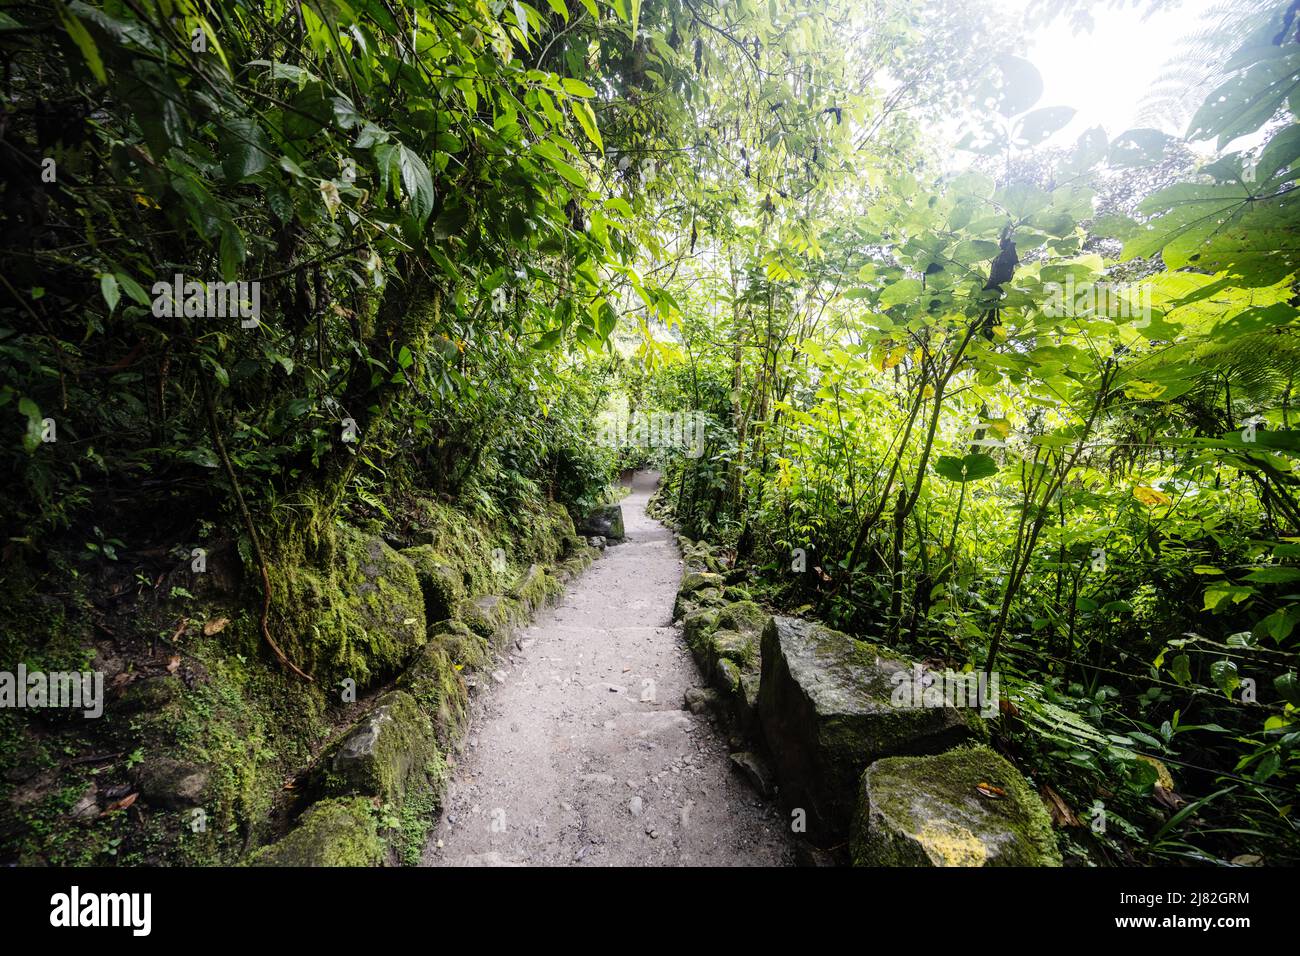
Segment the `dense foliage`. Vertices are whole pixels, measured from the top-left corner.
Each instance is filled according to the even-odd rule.
[[[887,168],[832,184],[809,217],[759,216],[752,234],[711,236],[712,267],[696,270],[698,319],[684,326],[689,367],[655,374],[652,389],[663,408],[694,403],[716,422],[705,457],[673,463],[669,491],[679,517],[694,531],[723,538],[766,575],[768,599],[819,613],[845,629],[953,666],[1000,672],[1004,697],[999,731],[1036,775],[1078,858],[1113,861],[1295,859],[1299,845],[1292,811],[1298,776],[1296,655],[1300,532],[1295,469],[1300,443],[1291,406],[1297,368],[1293,180],[1300,149],[1291,79],[1300,63],[1295,31],[1283,5],[1242,21],[1228,72],[1192,119],[1188,140],[1214,140],[1209,160],[1155,130],[1085,131],[1072,150],[1033,150],[1073,115],[1068,107],[1036,107],[1042,81],[1024,60],[1000,58],[960,145],[983,157],[961,172]],[[1224,149],[1257,130],[1252,149]]]
[[[285,541],[316,540],[339,515],[383,513],[407,487],[430,488],[508,521],[520,496],[595,504],[620,460],[596,439],[601,408],[706,413],[704,455],[667,457],[665,497],[689,532],[723,541],[754,573],[763,599],[941,663],[1002,674],[998,742],[1032,772],[1079,862],[1284,861],[1300,855],[1293,806],[1300,770],[1296,644],[1300,637],[1300,433],[1290,404],[1299,365],[1293,192],[1300,162],[1300,33],[1287,5],[1242,8],[1228,59],[1187,130],[1200,151],[1155,130],[1086,131],[1071,150],[1040,147],[1073,116],[1067,105],[1040,105],[1041,79],[1015,52],[1018,30],[983,3],[822,0],[441,0],[57,0],[9,5],[0,16],[5,95],[0,115],[5,230],[0,239],[0,407],[11,426],[0,450],[9,485],[0,508],[7,558],[37,566],[52,541],[76,542],[94,562],[193,540],[198,522],[221,521],[252,568]],[[161,305],[176,276],[201,283],[259,283],[257,317]],[[965,117],[960,168],[948,142],[952,115]]]

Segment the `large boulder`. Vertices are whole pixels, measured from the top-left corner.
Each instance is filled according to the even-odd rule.
[[[395,675],[426,638],[425,596],[413,564],[379,537],[344,527],[337,529],[331,557],[323,565],[304,562],[301,558],[272,564],[269,570],[272,589],[273,628],[287,657],[325,686],[350,677],[361,689]]]
[[[961,748],[934,756],[885,758],[872,764],[862,776],[858,811],[854,819],[851,848],[854,865],[873,866],[1061,866],[1061,861],[1047,811],[1034,791],[1011,764],[986,746]]]
[[[595,508],[585,516],[577,526],[578,533],[587,537],[600,536],[609,541],[616,541],[624,538],[624,525],[621,505],[606,505]]]
[[[409,792],[426,788],[441,774],[442,760],[436,745],[433,726],[410,693],[398,689],[380,697],[372,711],[355,724],[321,761],[314,776],[316,784],[325,795],[360,795],[379,797],[383,802],[400,806]]]
[[[787,805],[806,810],[809,838],[821,844],[841,841],[848,833],[856,803],[859,778],[866,767],[880,758],[897,755],[937,753],[984,733],[977,711],[947,706],[914,706],[910,701],[896,702],[897,674],[909,679],[913,664],[887,650],[814,623],[779,616],[770,619],[763,634],[758,716]]]
[[[374,866],[383,861],[384,845],[377,833],[376,819],[368,798],[356,797],[324,800],[312,806],[300,819],[296,827],[277,842],[256,852],[248,861],[253,866],[315,867]]]

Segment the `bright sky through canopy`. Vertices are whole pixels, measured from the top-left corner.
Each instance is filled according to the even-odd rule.
[[[1073,142],[1086,129],[1101,124],[1110,138],[1132,127],[1153,125],[1151,119],[1139,121],[1142,103],[1155,79],[1179,53],[1187,36],[1194,31],[1215,0],[1189,0],[1144,17],[1144,8],[1121,7],[1097,4],[1092,14],[1095,25],[1092,31],[1074,32],[1068,18],[1063,16],[1031,35],[1026,57],[1041,71],[1045,90],[1038,106],[1069,106],[1078,110],[1073,120],[1048,142],[1059,147]],[[1173,117],[1155,124],[1168,134],[1180,136],[1186,132]]]

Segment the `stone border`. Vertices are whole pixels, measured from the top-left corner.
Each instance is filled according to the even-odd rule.
[[[731,754],[733,763],[765,797],[776,795],[802,839],[800,859],[810,865],[922,866],[1061,865],[1048,813],[1024,777],[1007,761],[982,743],[990,736],[978,711],[897,691],[910,688],[921,668],[901,654],[809,621],[771,615],[751,599],[742,572],[727,568],[713,547],[677,533],[685,564],[673,613],[709,688],[688,692],[687,705],[697,712],[713,708],[752,744],[750,750]]]
[[[486,671],[520,627],[563,595],[569,582],[592,565],[599,552],[573,536],[566,536],[567,555],[555,567],[532,563],[505,593],[465,597],[453,576],[440,566],[415,564],[426,607],[446,607],[452,615],[428,626],[425,640],[390,689],[376,698],[369,710],[316,760],[307,775],[311,802],[288,833],[250,854],[245,863],[258,866],[381,866],[392,851],[421,849],[451,777],[444,755],[457,748],[467,729],[470,686],[465,674]],[[398,820],[398,843],[383,839],[372,811],[375,805],[385,806]]]

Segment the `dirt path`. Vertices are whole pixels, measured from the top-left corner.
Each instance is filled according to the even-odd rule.
[[[612,548],[572,586],[561,602],[517,636],[516,648],[475,703],[476,712],[439,821],[424,852],[424,865],[778,865],[792,862],[792,846],[778,812],[758,796],[730,766],[728,741],[709,719],[682,709],[684,691],[703,682],[670,617],[682,565],[671,532],[644,513],[656,476],[638,472],[631,495],[622,501],[627,542]]]

